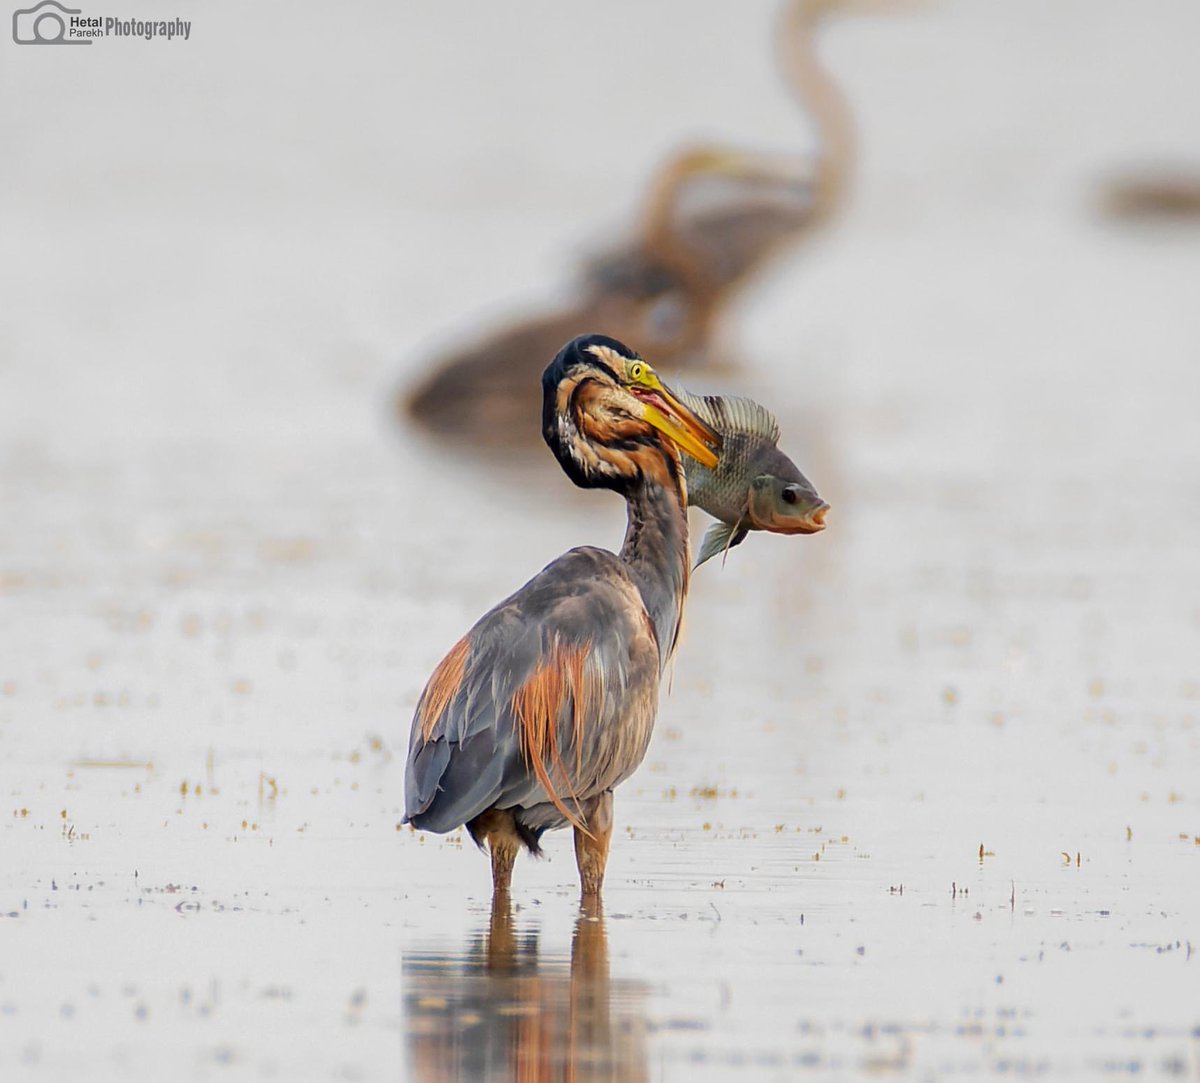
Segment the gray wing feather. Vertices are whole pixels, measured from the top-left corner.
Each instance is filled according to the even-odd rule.
[[[615,739],[632,693],[657,692],[658,653],[642,602],[619,559],[603,550],[584,548],[566,553],[479,620],[466,637],[468,651],[461,681],[426,739],[421,722],[430,688],[423,693],[412,724],[406,773],[406,820],[423,829],[445,833],[491,807],[537,806],[551,799],[523,757],[512,700],[556,644],[588,649],[585,663],[605,690],[584,726],[582,747],[576,747],[573,702],[564,701],[556,721],[559,755],[572,777],[571,789],[581,798],[589,795],[593,784],[610,785],[633,769],[618,760],[628,754],[627,744]],[[559,797],[570,799],[565,783]]]

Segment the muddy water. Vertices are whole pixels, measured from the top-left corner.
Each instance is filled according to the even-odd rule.
[[[619,217],[686,115],[733,139],[790,145],[798,126],[760,59],[770,15],[661,4],[635,42],[618,19],[596,15],[586,38],[623,73],[603,91],[578,88],[579,26],[548,11],[537,42],[496,14],[465,39],[449,14],[376,12],[380,32],[354,47],[330,38],[327,15],[215,6],[176,52],[13,49],[6,76],[65,120],[55,131],[4,96],[3,309],[0,338],[0,1070],[6,1079],[383,1079],[1200,1078],[1200,367],[1200,238],[1193,229],[1106,222],[1094,213],[1094,190],[1110,166],[1186,152],[1196,128],[1195,8],[1156,3],[1152,20],[1119,5],[954,5],[886,23],[846,22],[829,35],[829,56],[856,92],[865,150],[857,204],[841,228],[778,269],[727,330],[740,370],[714,373],[711,386],[758,395],[780,413],[787,449],[835,507],[825,535],[752,539],[695,577],[686,633],[646,764],[620,791],[604,912],[580,914],[568,837],[518,867],[513,909],[491,912],[485,862],[461,836],[423,837],[399,828],[404,740],[417,691],[445,648],[489,605],[573,543],[619,544],[622,511],[610,495],[576,493],[553,469],[489,463],[393,426],[389,396],[455,328],[555,292],[571,248]],[[733,81],[676,88],[656,47],[687,13],[686,70],[725,70]],[[445,40],[460,70],[493,70],[497,39],[511,51],[495,101],[446,76]],[[421,103],[399,126],[395,102]],[[586,157],[563,149],[588,131]]]

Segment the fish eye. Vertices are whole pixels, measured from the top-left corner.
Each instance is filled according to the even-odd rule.
[[[785,502],[793,505],[797,503],[798,498],[796,490],[791,487],[785,487],[782,492],[782,497]]]

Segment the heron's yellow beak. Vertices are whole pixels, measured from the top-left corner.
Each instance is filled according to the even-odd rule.
[[[713,449],[720,449],[722,441],[720,435],[698,418],[667,388],[649,366],[643,364],[639,377],[630,384],[630,390],[642,405],[644,419],[673,441],[679,448],[705,466],[711,468],[716,466],[718,458]]]

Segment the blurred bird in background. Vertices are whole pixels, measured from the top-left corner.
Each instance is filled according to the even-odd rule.
[[[1125,170],[1108,177],[1099,188],[1099,210],[1108,217],[1129,222],[1158,221],[1169,223],[1185,222],[1200,223],[1200,165],[1164,165],[1156,167],[1150,165]]]
[[[477,444],[507,446],[531,440],[533,414],[528,393],[542,358],[552,355],[561,342],[598,326],[650,355],[664,368],[689,369],[714,363],[715,334],[722,312],[773,256],[836,216],[846,202],[854,158],[853,117],[844,96],[820,62],[814,47],[815,32],[824,18],[837,11],[880,10],[893,6],[884,0],[793,0],[784,10],[778,38],[783,76],[814,125],[818,150],[815,156],[768,154],[721,146],[692,146],[672,156],[652,179],[638,229],[632,239],[585,261],[574,304],[499,329],[432,365],[433,374],[398,397],[399,410],[436,433]]]

